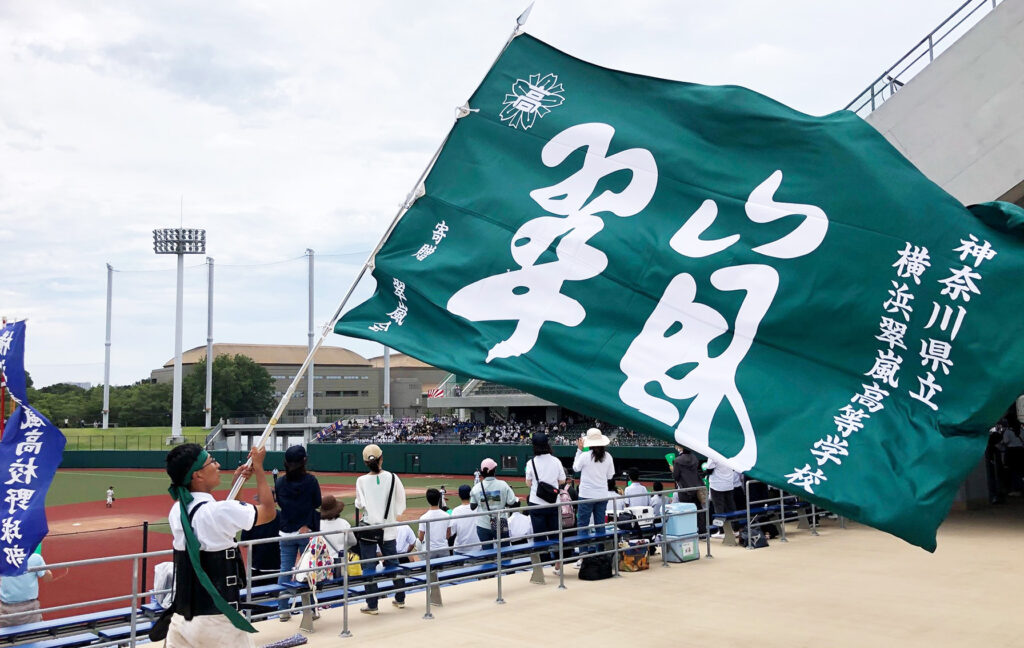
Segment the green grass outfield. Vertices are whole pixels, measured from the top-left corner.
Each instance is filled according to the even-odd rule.
[[[164,442],[167,437],[171,436],[171,427],[125,427],[104,429],[91,427],[81,428],[61,428],[67,440],[66,450],[155,450],[166,449]],[[182,432],[187,441],[204,444],[209,431],[201,427],[185,427]]]

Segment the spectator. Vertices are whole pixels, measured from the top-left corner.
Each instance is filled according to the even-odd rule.
[[[709,479],[709,486],[715,514],[724,514],[737,510],[733,492],[736,473],[730,468],[719,461],[709,458],[705,465],[707,470],[711,471]],[[738,533],[740,526],[734,519],[731,526],[734,532]]]
[[[328,552],[335,564],[341,562],[343,551],[347,551],[356,545],[355,535],[350,531],[351,525],[347,520],[341,517],[344,507],[344,501],[332,495],[322,496],[320,529],[324,534],[324,539],[327,544]]]
[[[451,519],[451,526],[454,537],[454,548],[475,549],[479,544],[479,539],[476,532],[477,522],[472,516],[460,519]],[[458,491],[461,504],[452,509],[451,514],[453,518],[471,514],[473,510],[470,501],[471,486],[467,484],[460,485]]]
[[[520,538],[524,538],[534,533],[535,530],[532,524],[532,517],[518,509],[509,516],[509,527],[510,537],[514,540]]]
[[[541,432],[532,435],[533,457],[527,464],[525,471],[525,480],[530,489],[528,498],[530,523],[533,533],[546,534],[537,537],[536,541],[557,540],[556,534],[559,527],[559,507],[551,505],[557,502],[557,492],[555,502],[546,501],[537,495],[538,485],[542,482],[549,485],[556,491],[566,483],[566,475],[561,461],[552,455],[547,435]],[[544,553],[539,558],[545,562],[552,559],[548,553]],[[532,507],[550,505],[546,508],[534,508]]]
[[[573,501],[578,500],[579,496],[579,492],[577,488],[575,479],[573,475],[567,475],[567,482],[565,486],[565,489],[567,493]],[[575,504],[574,509],[575,511]]]
[[[487,458],[482,461],[480,468],[481,480],[471,491],[470,499],[473,510],[478,511],[495,511],[490,515],[482,515],[477,518],[477,535],[484,549],[489,549],[493,547],[493,542],[496,538],[500,543],[503,538],[497,538],[495,531],[501,532],[501,519],[507,520],[504,513],[497,513],[503,509],[518,503],[518,499],[510,486],[505,482],[494,477],[497,464],[493,459]],[[492,529],[492,519],[495,525]]]
[[[252,568],[254,576],[266,576],[280,572],[280,549],[278,543],[264,543],[250,546],[249,550],[252,554]],[[244,541],[279,537],[280,527],[279,516],[275,508],[275,517],[270,521],[256,525],[248,530],[242,530],[240,539]],[[260,497],[258,493],[252,498],[258,509],[260,502]],[[257,581],[255,585],[265,585],[271,583],[270,579]]]
[[[603,525],[608,504],[608,480],[614,478],[614,462],[612,456],[605,450],[610,440],[596,428],[590,428],[584,437],[577,440],[577,452],[574,459],[573,470],[580,473],[579,494],[580,501],[577,508],[577,525],[581,534],[593,534],[594,530],[585,528],[593,525]],[[587,501],[600,499],[603,501]]]
[[[672,463],[672,473],[676,488],[680,489],[701,488],[701,489],[677,494],[676,499],[681,502],[692,502],[700,509],[705,507],[707,495],[704,491],[704,483],[700,476],[700,459],[686,447],[677,444],[675,448],[677,453]]]
[[[383,458],[381,448],[374,443],[363,447],[363,459],[370,472],[357,478],[355,507],[363,511],[362,521],[367,525],[374,525],[395,523],[406,507],[406,496],[404,487],[398,476],[382,469]],[[379,550],[386,568],[398,566],[396,543],[397,532],[395,527],[385,527],[380,540],[369,538],[365,535],[359,539],[360,556],[365,559],[376,556]],[[376,584],[371,581],[366,586],[367,600],[360,612],[372,615],[378,615],[378,601]],[[399,608],[405,607],[405,591],[395,593],[393,605]],[[405,580],[397,577],[394,581],[396,589],[404,588]]]
[[[427,555],[432,558],[445,556],[449,555],[447,540],[451,537],[451,523],[448,513],[440,509],[441,495],[439,489],[429,488],[426,492],[426,498],[430,508],[420,517],[418,539],[420,543],[426,543]],[[429,529],[429,540],[427,537]]]
[[[296,445],[288,448],[285,454],[285,475],[277,478],[275,491],[280,510],[278,515],[280,522],[280,567],[283,573],[293,570],[298,559],[308,543],[308,539],[294,537],[319,530],[319,518],[316,510],[321,504],[321,492],[318,480],[305,469],[308,458],[304,446]],[[278,602],[278,608],[282,613],[278,618],[284,623],[290,619],[290,614],[285,612],[288,606],[288,598],[281,598]],[[282,573],[278,579],[279,585],[294,579],[294,575]]]
[[[611,498],[609,501],[608,506],[611,510],[613,516],[624,509],[626,505],[626,501],[622,497],[622,491],[617,485],[617,480],[613,477],[607,481],[607,492],[606,497]]]
[[[665,499],[662,494],[663,490],[663,484],[659,481],[655,481],[652,486],[653,493],[650,498],[650,505],[652,508],[652,514],[656,519],[660,519],[664,511]]]
[[[639,471],[635,468],[629,468],[628,473],[629,482],[623,494],[626,495],[625,506],[650,506],[649,490],[643,484],[639,482]]]
[[[396,537],[395,541],[397,554],[410,554],[418,551],[420,546],[415,533],[412,530],[409,525],[401,525],[396,528]],[[416,559],[415,557],[403,556],[397,561],[401,564],[405,564],[411,562]]]
[[[1007,418],[1003,427],[1003,435],[1002,442],[1004,453],[1004,457],[1008,478],[1008,495],[1013,496],[1020,496],[1024,490],[1024,441],[1017,423]]]
[[[4,576],[0,581],[0,614],[5,615],[14,614],[18,616],[0,618],[0,627],[8,627],[29,623],[42,622],[42,615],[38,611],[40,607],[38,599],[39,581],[50,582],[54,577],[50,570],[43,571],[27,572],[18,576]],[[26,567],[42,567],[46,564],[41,554],[41,545],[27,558]]]

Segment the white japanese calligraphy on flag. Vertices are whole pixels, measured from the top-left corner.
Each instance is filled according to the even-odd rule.
[[[1024,274],[1024,239],[1015,230],[1024,219],[1018,208],[1000,203],[963,207],[921,174],[868,125],[849,112],[810,117],[743,88],[699,86],[607,70],[566,55],[526,34],[513,39],[469,101],[422,184],[423,190],[388,234],[373,260],[374,296],[347,312],[334,331],[374,340],[460,375],[511,385],[556,404],[687,446],[750,475],[930,549],[960,483],[984,452],[987,426],[999,417],[1024,381],[1024,341],[1006,323],[1024,309],[1017,283]],[[542,72],[557,77],[563,102],[526,130],[502,126],[508,83]],[[936,411],[921,403],[914,392],[925,375],[935,375]],[[864,487],[865,481],[893,485],[884,492]]]
[[[0,359],[3,363],[6,378],[17,407],[7,421],[0,444],[0,547],[0,576],[12,576],[25,573],[25,560],[38,546],[48,531],[45,512],[45,496],[60,463],[66,441],[64,435],[40,413],[28,404],[24,381],[23,361],[25,329],[25,322],[16,322],[7,325],[0,333],[0,337],[7,340],[0,348]],[[20,377],[12,375],[15,371],[21,372]]]

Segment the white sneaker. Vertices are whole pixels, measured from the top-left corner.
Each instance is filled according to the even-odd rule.
[[[573,568],[579,570],[582,566],[582,559],[575,561],[572,566]]]

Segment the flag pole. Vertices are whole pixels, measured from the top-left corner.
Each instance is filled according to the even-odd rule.
[[[438,158],[451,133],[450,129],[413,186],[405,201],[398,210],[384,234],[369,255],[359,272],[342,299],[334,314],[322,330],[320,336],[310,350],[257,441],[253,444],[253,448],[263,448],[288,404],[298,384],[302,380],[312,361],[314,356],[341,317],[343,309],[367,270],[373,268],[375,258],[394,230],[401,218],[423,194],[422,184]],[[496,60],[520,32],[534,6],[532,2],[524,12],[517,17],[516,26],[500,51]],[[231,500],[235,499],[245,480],[240,476],[234,483],[226,499]],[[459,109],[459,118],[468,114],[468,110]],[[248,459],[245,465],[250,467],[252,459]]]

